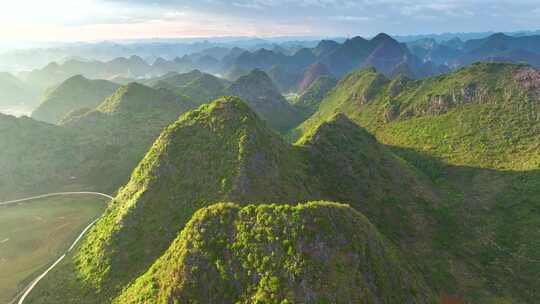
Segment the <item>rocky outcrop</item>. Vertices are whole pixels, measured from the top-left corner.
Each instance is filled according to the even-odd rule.
[[[531,67],[525,67],[518,70],[514,75],[514,79],[523,87],[529,92],[533,94],[537,97],[540,97],[540,71]]]
[[[473,83],[460,88],[457,88],[452,92],[448,94],[439,94],[427,95],[427,98],[425,106],[417,109],[416,114],[425,115],[440,115],[445,113],[458,106],[473,103],[483,103],[489,100],[488,90],[486,88],[480,87]]]

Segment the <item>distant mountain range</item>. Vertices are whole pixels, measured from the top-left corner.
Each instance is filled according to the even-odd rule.
[[[75,58],[84,58],[88,60],[109,61],[118,57],[140,56],[151,63],[158,58],[172,59],[214,48],[240,48],[252,51],[263,48],[270,50],[278,50],[289,54],[304,47],[313,48],[320,40],[333,40],[341,43],[350,37],[329,37],[307,36],[305,37],[277,37],[273,38],[237,37],[220,37],[173,39],[137,39],[121,41],[104,41],[93,43],[48,43],[24,44],[14,47],[5,46],[0,54],[0,70],[15,72],[34,69],[42,67],[53,61],[60,62]],[[495,33],[493,32],[472,32],[470,33],[453,33],[410,35],[392,35],[397,41],[407,43],[420,40],[431,39],[441,42],[458,38],[462,41],[485,38]],[[517,31],[504,34],[515,37],[538,35],[540,31]]]
[[[17,106],[35,106],[35,101],[39,95],[39,91],[29,85],[23,81],[12,74],[3,71],[0,75],[0,108],[12,107]]]
[[[511,62],[516,63],[526,63],[536,67],[540,67],[540,35],[524,36],[515,37],[506,35],[502,33],[497,33],[484,38],[463,41],[459,40],[453,40],[442,42],[438,42],[432,39],[417,41],[409,43],[410,48],[414,54],[425,61],[432,61],[441,64],[445,64],[452,68],[463,66],[476,62],[483,61]]]
[[[109,61],[119,57],[138,56],[144,58],[150,62],[160,58],[172,59],[176,57],[181,57],[195,53],[204,52],[209,49],[226,49],[239,48],[253,50],[262,48],[273,49],[291,50],[315,45],[320,38],[314,37],[299,37],[268,39],[233,37],[228,38],[186,39],[157,39],[117,42],[107,41],[95,43],[57,43],[38,45],[34,48],[24,48],[5,51],[0,54],[0,70],[15,71],[30,70],[44,66],[51,62],[63,62],[70,59],[81,58],[92,61]]]
[[[511,36],[500,33],[477,39],[465,40],[458,38],[443,40],[428,38],[401,43],[386,34],[380,34],[369,40],[359,37],[336,41],[325,40],[300,43],[260,45],[254,44],[247,48],[220,44],[202,43],[206,48],[195,49],[190,53],[168,59],[161,57],[155,57],[150,60],[139,56],[119,57],[105,61],[90,60],[80,57],[71,57],[61,61],[48,63],[45,67],[12,75],[4,73],[0,75],[0,85],[5,87],[0,93],[0,104],[5,106],[10,103],[35,105],[39,100],[38,96],[69,78],[78,75],[91,79],[104,79],[122,84],[134,81],[144,82],[172,73],[184,73],[197,70],[234,81],[256,68],[265,71],[282,93],[301,93],[319,76],[327,75],[339,79],[355,69],[366,67],[373,67],[386,76],[392,78],[399,74],[406,74],[409,78],[418,79],[446,73],[457,68],[481,61],[524,63],[540,68],[540,35],[521,35]],[[207,101],[217,97],[209,96]]]
[[[279,70],[284,74],[288,74],[288,77],[273,77],[274,81],[281,87],[293,91],[305,89],[309,80],[313,81],[318,75],[308,76],[315,71],[321,72],[323,68],[326,74],[332,74],[339,78],[351,71],[358,68],[372,66],[391,77],[401,72],[405,72],[414,78],[421,78],[442,73],[448,70],[445,66],[437,66],[430,62],[423,62],[412,54],[405,45],[398,42],[386,34],[380,34],[370,40],[359,37],[349,39],[342,43],[331,41],[321,41],[315,48],[304,48],[291,55],[287,55],[264,49],[253,52],[245,52],[236,58],[228,69],[240,71],[246,71],[256,68],[268,71],[272,75],[272,71]],[[314,66],[318,68],[310,71]]]

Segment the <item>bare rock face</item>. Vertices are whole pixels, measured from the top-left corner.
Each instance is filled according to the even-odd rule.
[[[400,105],[398,104],[392,104],[388,105],[386,110],[384,114],[384,118],[386,122],[390,122],[395,120],[399,117],[400,113]]]
[[[481,103],[488,102],[488,91],[485,87],[480,87],[473,83],[472,83],[460,88],[457,88],[448,94],[438,95],[428,95],[427,97],[426,106],[419,110],[419,114],[428,115],[440,115],[446,113],[455,107],[473,103]]]
[[[525,67],[520,69],[515,73],[514,78],[517,82],[536,97],[540,98],[540,71],[537,70],[531,67]]]

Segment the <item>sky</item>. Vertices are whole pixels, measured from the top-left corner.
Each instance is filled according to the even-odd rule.
[[[331,0],[113,0],[2,0],[0,15],[0,41],[28,42],[49,41],[90,41],[156,38],[246,36],[268,37],[275,36],[371,36],[381,32],[397,35],[457,32],[540,30],[540,6],[536,0]]]

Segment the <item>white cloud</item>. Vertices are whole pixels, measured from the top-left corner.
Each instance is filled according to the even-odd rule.
[[[363,16],[353,16],[343,15],[339,15],[337,16],[330,16],[329,18],[330,20],[339,21],[360,22],[364,22],[372,20],[372,18]]]
[[[105,39],[137,35],[144,37],[183,35],[250,35],[338,35],[347,34],[368,36],[381,32],[400,34],[451,31],[484,31],[488,30],[505,31],[540,28],[540,10],[537,0],[259,0],[50,0],[5,0],[0,11],[0,39],[19,36],[46,39],[57,39],[61,37],[97,37],[101,35]],[[22,34],[14,33],[13,28],[21,29]]]

